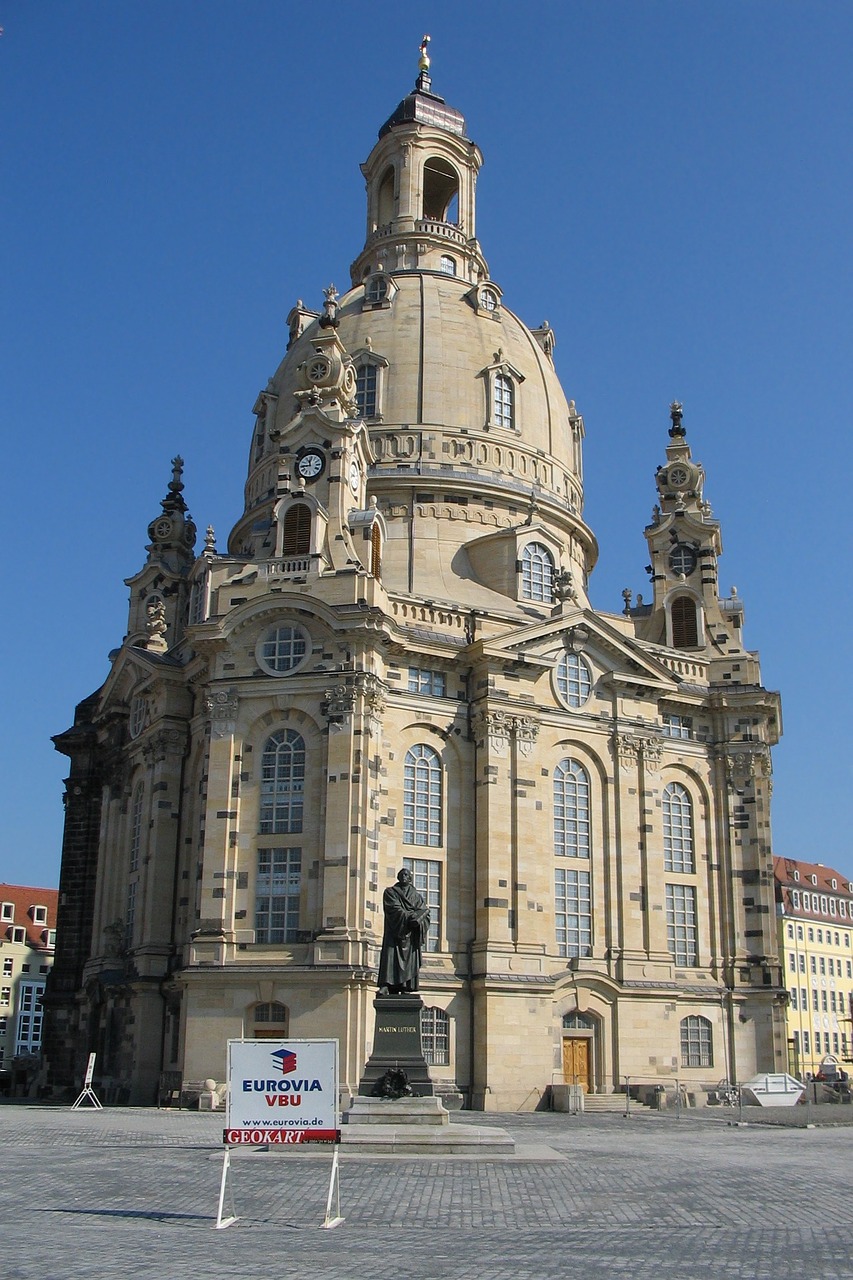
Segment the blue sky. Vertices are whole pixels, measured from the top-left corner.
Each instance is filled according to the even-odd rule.
[[[853,871],[848,825],[851,589],[839,573],[851,555],[849,504],[853,274],[850,268],[853,5],[812,0],[579,0],[575,3],[288,4],[285,0],[0,0],[0,109],[5,125],[0,171],[3,258],[0,306],[0,418],[4,426],[6,603],[2,628],[3,808],[0,880],[57,884],[65,764],[48,739],[71,724],[74,704],[101,684],[127,624],[127,578],[142,566],[148,521],[159,512],[175,452],[185,456],[186,499],[200,529],[213,524],[221,548],[241,509],[254,399],[284,353],[287,312],[298,296],[317,307],[330,280],[342,288],[365,235],[363,181],[359,172],[382,123],[415,80],[420,35],[432,33],[433,88],[461,110],[486,159],[478,187],[478,235],[507,305],[533,326],[548,318],[557,335],[557,371],[586,419],[586,515],[602,547],[590,589],[596,608],[619,611],[622,587],[647,592],[644,528],[655,500],[653,473],[664,457],[670,400],[683,400],[689,443],[707,471],[706,494],[723,526],[722,591],[736,584],[746,604],[746,644],[761,651],[764,684],[782,692],[785,735],[775,754],[774,851]]]

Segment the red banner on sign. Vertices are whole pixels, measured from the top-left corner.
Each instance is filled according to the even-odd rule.
[[[342,1132],[338,1129],[306,1130],[302,1129],[285,1130],[281,1129],[225,1129],[223,1133],[223,1141],[227,1146],[248,1145],[302,1145],[308,1143],[340,1143]]]

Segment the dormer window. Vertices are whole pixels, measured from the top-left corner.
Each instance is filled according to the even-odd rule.
[[[377,368],[373,365],[363,365],[356,373],[356,389],[355,398],[358,409],[358,413],[361,418],[375,417],[377,412]]]
[[[32,905],[29,910],[30,916],[34,923],[44,925],[47,921],[47,908],[42,905]]]
[[[456,259],[449,255],[443,254],[440,259],[440,271],[444,274],[455,277],[457,274],[457,268]]]
[[[800,879],[800,872],[795,868],[792,872],[792,879],[798,882]]]
[[[4,901],[0,907],[0,920],[5,921],[10,921],[14,920],[15,909],[13,903]]]
[[[517,432],[520,428],[517,391],[524,378],[520,371],[504,359],[503,350],[499,348],[495,353],[494,363],[486,367],[480,375],[484,380],[487,396],[485,429],[498,428]]]
[[[22,926],[13,926],[7,927],[6,935],[9,941],[16,943],[26,943],[26,929]]]
[[[369,310],[389,308],[397,291],[397,286],[392,277],[383,272],[375,271],[367,274],[364,280],[364,287],[363,310]]]
[[[501,290],[493,281],[474,286],[465,296],[477,314],[490,319],[497,320],[501,319]]]
[[[381,276],[374,276],[368,280],[365,289],[365,301],[372,304],[376,304],[384,301],[387,296],[388,290],[387,281]]]
[[[358,417],[366,420],[375,421],[381,420],[384,388],[385,372],[388,368],[388,361],[373,351],[368,344],[368,348],[352,353],[356,376],[355,400]]]
[[[493,388],[493,419],[496,426],[512,429],[514,422],[514,390],[512,382],[507,374],[495,374]]]
[[[524,547],[521,558],[521,595],[523,599],[551,604],[553,597],[553,582],[554,562],[548,549],[540,543],[531,542]]]

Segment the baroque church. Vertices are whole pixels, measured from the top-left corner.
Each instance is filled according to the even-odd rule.
[[[717,593],[721,538],[677,403],[661,429],[646,537],[651,585],[648,601],[625,592],[622,613],[594,611],[586,594],[598,547],[583,514],[583,420],[554,373],[554,331],[521,322],[491,275],[476,235],[476,181],[482,158],[461,114],[433,91],[424,45],[417,83],[383,125],[366,163],[367,233],[344,294],[329,286],[321,307],[293,306],[285,357],[255,402],[243,509],[222,551],[210,531],[198,550],[178,458],[130,591],[128,631],[102,687],[78,705],[73,725],[53,740],[69,760],[56,958],[45,998],[47,1077],[56,1090],[79,1085],[89,1052],[108,1100],[153,1103],[164,1071],[190,1092],[225,1076],[227,1040],[240,1037],[338,1038],[344,1104],[371,1054],[383,892],[407,866],[432,912],[421,974],[423,1048],[438,1089],[475,1109],[520,1110],[546,1105],[554,1083],[576,1083],[593,1094],[685,1082],[690,1089],[785,1066],[785,1006],[776,940],[770,828],[771,750],[781,731],[779,695],[762,687],[757,654],[744,648],[742,600]]]

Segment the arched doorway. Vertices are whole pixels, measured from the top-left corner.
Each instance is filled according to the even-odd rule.
[[[585,1093],[593,1091],[595,1034],[595,1025],[593,1019],[575,1010],[564,1015],[562,1021],[562,1061],[563,1079],[566,1084],[579,1084]]]

